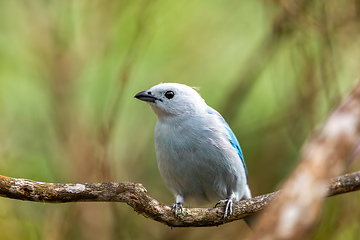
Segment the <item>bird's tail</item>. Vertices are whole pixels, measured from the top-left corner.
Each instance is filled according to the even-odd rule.
[[[258,217],[259,216],[255,215],[253,216],[245,217],[244,220],[246,222],[250,229],[252,229],[252,227],[254,223]],[[250,188],[249,189],[248,185],[245,193],[243,199],[248,199],[252,198]]]
[[[253,216],[245,217],[244,220],[247,224],[250,229],[252,230],[253,228],[254,222],[257,220],[258,216],[259,215],[255,215]]]

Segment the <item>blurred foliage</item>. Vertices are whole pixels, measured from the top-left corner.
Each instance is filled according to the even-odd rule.
[[[153,197],[168,204],[174,201],[158,173],[153,138],[156,116],[145,103],[132,99],[135,94],[160,82],[178,82],[201,88],[200,92],[208,104],[224,115],[240,141],[248,167],[250,186],[254,196],[278,189],[296,164],[301,147],[314,129],[349,91],[359,76],[360,48],[360,1],[351,0],[344,2],[335,0],[263,1],[202,0],[186,1],[142,0],[85,0],[67,1],[53,0],[21,1],[0,1],[0,167],[2,175],[52,182],[75,182],[126,181],[141,182]],[[48,204],[23,202],[1,198],[0,203],[0,240],[25,239],[197,239],[241,239],[250,232],[241,221],[215,228],[197,229],[172,229],[138,215],[125,204],[104,203]],[[319,230],[314,235],[314,239],[355,239],[360,233],[359,193],[352,193],[327,200]],[[356,160],[347,171],[352,171],[360,167]]]

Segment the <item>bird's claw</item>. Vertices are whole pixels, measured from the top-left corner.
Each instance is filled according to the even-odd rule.
[[[227,216],[230,216],[232,215],[232,211],[233,201],[232,197],[229,197],[224,200],[221,200],[215,204],[215,208],[216,207],[221,204],[224,203],[225,205],[225,212],[223,218],[224,219],[226,219]],[[228,214],[229,212],[229,215]]]
[[[175,216],[177,216],[178,210],[179,208],[181,212],[182,210],[182,203],[174,203],[176,204],[172,204],[172,209],[173,207]]]

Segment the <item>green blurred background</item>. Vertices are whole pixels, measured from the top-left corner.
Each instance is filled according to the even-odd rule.
[[[153,197],[167,204],[174,203],[173,197],[166,188],[158,172],[153,138],[156,116],[148,105],[133,98],[136,93],[161,82],[177,82],[198,87],[203,98],[223,115],[237,136],[243,149],[249,173],[249,182],[253,195],[260,195],[278,189],[294,167],[301,149],[313,130],[351,89],[359,77],[360,61],[360,1],[319,0],[275,1],[195,0],[191,1],[141,0],[69,0],[3,1],[0,6],[0,175],[50,182],[81,182],[126,181],[142,183]],[[247,226],[241,221],[218,227],[174,229],[138,215],[124,203],[93,203],[43,204],[0,198],[0,240],[35,239],[227,239],[243,239],[249,232]],[[314,234],[313,239],[356,239],[360,234],[360,193],[351,193],[327,199],[319,229]],[[359,169],[359,161],[355,161],[347,171]]]

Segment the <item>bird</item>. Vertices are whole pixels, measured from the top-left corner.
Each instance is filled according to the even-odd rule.
[[[225,211],[223,218],[231,216],[233,203],[245,199],[251,198],[251,192],[247,182],[248,174],[242,150],[235,135],[223,117],[215,110],[207,105],[196,89],[180,83],[161,83],[152,87],[148,90],[137,93],[134,97],[148,103],[158,118],[155,128],[155,145],[158,169],[166,185],[177,201],[172,206],[175,215],[179,214],[178,209],[182,210],[184,202],[193,201],[200,203],[217,202],[215,207],[221,204],[225,204]]]

